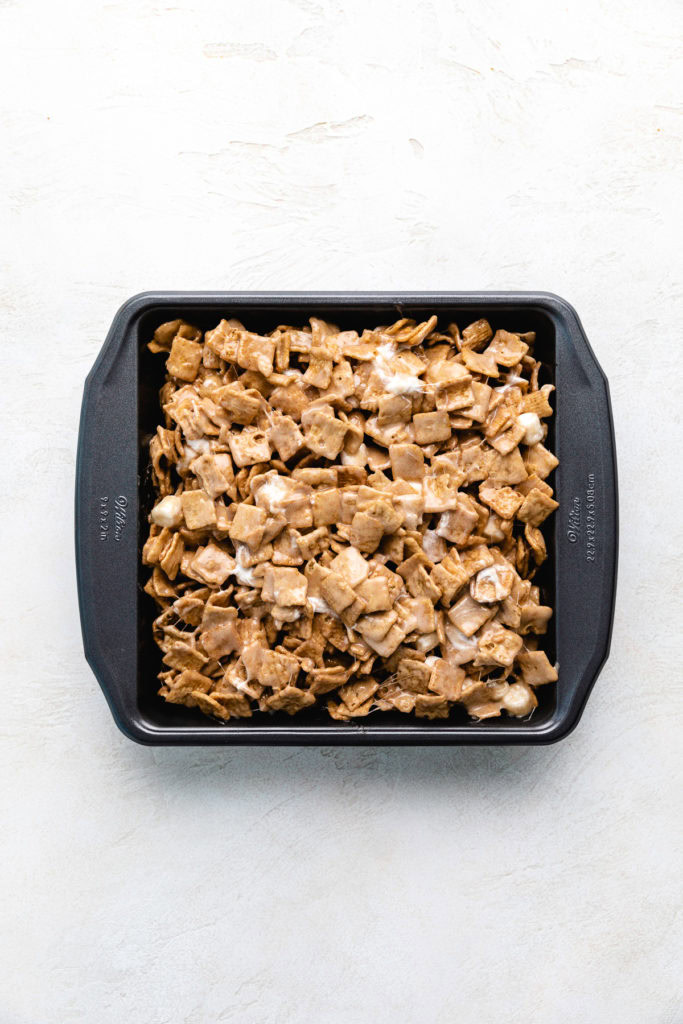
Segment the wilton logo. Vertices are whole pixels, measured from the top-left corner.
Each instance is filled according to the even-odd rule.
[[[127,512],[128,500],[124,495],[120,495],[115,499],[114,506],[114,538],[117,543],[121,540],[122,533],[126,523],[127,517]]]
[[[599,518],[598,498],[596,494],[596,482],[595,473],[587,473],[585,491],[585,497],[576,495],[572,498],[567,517],[566,534],[569,543],[574,544],[582,540],[581,548],[586,561],[594,564],[597,560],[599,544],[597,533]]]
[[[572,505],[569,511],[568,520],[567,539],[573,544],[577,542],[579,538],[581,529],[581,501],[579,497],[575,496],[572,501]]]
[[[115,542],[120,542],[127,520],[128,498],[124,495],[120,495],[115,498],[112,506],[108,495],[101,495],[99,499],[97,509],[97,525],[100,541],[107,542],[112,535]],[[113,533],[109,528],[113,522]]]

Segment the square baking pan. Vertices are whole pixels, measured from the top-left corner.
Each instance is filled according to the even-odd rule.
[[[149,292],[132,297],[119,311],[85,384],[80,424],[76,480],[76,555],[79,602],[85,653],[120,728],[128,737],[145,744],[225,745],[234,744],[538,744],[559,741],[577,724],[597,676],[608,655],[614,609],[618,539],[616,458],[608,385],[572,306],[550,293],[211,293]],[[224,317],[238,317],[250,330],[265,332],[282,323],[303,324],[313,315],[333,322],[343,329],[372,327],[406,315],[422,321],[435,312],[442,325],[454,320],[461,326],[485,316],[496,330],[536,331],[535,355],[543,362],[544,379],[556,385],[548,446],[561,460],[552,480],[560,506],[545,528],[549,557],[537,576],[543,602],[555,609],[544,644],[551,662],[558,661],[559,680],[536,691],[540,705],[528,720],[505,717],[476,722],[457,708],[447,720],[424,721],[398,712],[376,712],[361,722],[338,723],[321,707],[290,717],[282,712],[219,724],[195,709],[166,703],[157,694],[161,655],[152,638],[155,602],[142,591],[149,570],[141,564],[141,548],[148,530],[147,517],[154,499],[146,445],[160,420],[158,392],[165,375],[164,359],[150,355],[146,345],[159,323],[181,317],[207,331]]]

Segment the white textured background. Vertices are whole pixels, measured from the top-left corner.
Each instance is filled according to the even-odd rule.
[[[683,1020],[680,907],[681,741],[680,555],[681,183],[683,8],[678,0],[581,0],[559,5],[543,0],[356,0],[53,2],[0,0],[0,218],[3,478],[0,762],[0,1024],[160,1024],[419,1021],[441,1024],[679,1024]],[[619,450],[622,530],[618,604],[612,654],[576,733],[556,747],[533,750],[148,750],[119,736],[81,651],[73,563],[71,504],[81,387],[117,307],[131,292],[153,289],[518,288],[555,290],[574,303],[611,383]]]

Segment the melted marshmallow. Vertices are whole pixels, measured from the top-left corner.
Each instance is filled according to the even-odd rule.
[[[476,583],[491,583],[493,586],[494,596],[493,600],[497,601],[502,600],[506,597],[509,592],[502,581],[497,566],[494,565],[480,570],[476,575]],[[478,600],[482,601],[489,600],[479,596]]]
[[[179,526],[183,519],[182,508],[182,503],[180,497],[175,495],[167,495],[152,509],[151,518],[152,522],[162,527],[172,527]]]
[[[185,443],[183,456],[177,461],[177,467],[179,472],[183,472],[189,469],[190,464],[194,459],[200,455],[210,451],[210,441],[204,438],[199,439],[186,440]]]
[[[235,569],[231,570],[230,575],[234,576],[238,583],[245,586],[253,586],[255,583],[255,577],[253,568],[245,566],[244,562],[249,555],[248,548],[243,544],[238,544],[236,551],[236,564]]]
[[[376,357],[373,363],[373,368],[387,392],[394,395],[403,395],[421,392],[424,388],[424,384],[419,377],[413,374],[396,372],[391,363],[396,355],[396,348],[389,342],[385,342],[378,348]]]
[[[269,479],[259,487],[257,496],[259,504],[262,502],[269,508],[270,512],[274,514],[282,510],[282,504],[284,500],[291,492],[291,485],[286,482],[280,476],[274,476]]]
[[[536,413],[530,412],[520,414],[517,418],[517,422],[525,431],[522,440],[524,444],[531,445],[535,444],[543,440],[544,433],[540,418]]]

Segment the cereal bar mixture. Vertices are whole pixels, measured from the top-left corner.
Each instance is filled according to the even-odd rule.
[[[152,572],[145,588],[159,606],[153,634],[163,654],[160,696],[223,720],[274,711],[297,712],[317,704],[342,721],[389,709],[428,718],[447,718],[456,703],[476,718],[529,715],[537,704],[535,688],[558,678],[541,644],[553,609],[543,604],[533,575],[547,556],[542,524],[557,506],[548,478],[559,462],[545,445],[552,384],[540,385],[533,333],[494,332],[486,320],[439,330],[435,315],[420,324],[408,319],[357,333],[314,318],[303,328],[280,326],[267,335],[254,334],[233,318],[204,333],[180,319],[160,325],[148,347],[166,358],[167,379],[159,394],[164,418],[149,446],[156,496],[142,558]]]

